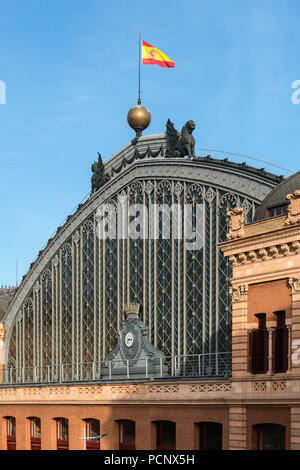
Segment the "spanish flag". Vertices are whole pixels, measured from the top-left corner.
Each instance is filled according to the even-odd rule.
[[[156,64],[160,66],[161,67],[173,68],[175,67],[175,63],[170,59],[162,52],[153,46],[144,41],[142,41],[142,64]]]

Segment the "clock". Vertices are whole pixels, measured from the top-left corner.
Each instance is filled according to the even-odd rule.
[[[134,337],[132,333],[130,332],[128,332],[125,336],[125,344],[128,348],[132,347],[134,341]]]

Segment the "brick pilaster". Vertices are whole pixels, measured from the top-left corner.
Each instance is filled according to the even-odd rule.
[[[292,407],[291,410],[291,419],[290,440],[290,449],[293,450],[300,450],[300,407]]]
[[[246,408],[242,406],[237,406],[229,408],[229,450],[246,450],[247,446],[246,418]]]
[[[247,318],[247,296],[248,288],[247,284],[242,286],[232,287],[230,291],[232,296],[232,377],[239,377],[246,374],[248,370],[248,341]]]

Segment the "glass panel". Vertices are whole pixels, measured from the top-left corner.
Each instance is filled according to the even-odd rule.
[[[41,423],[39,418],[31,418],[31,437],[36,438],[40,438],[41,436]]]
[[[157,447],[160,449],[175,449],[176,447],[175,441],[176,443],[175,433],[176,427],[175,423],[166,421],[167,422],[161,422],[157,423]]]
[[[285,446],[285,427],[280,425],[270,424],[266,424],[258,426],[258,450],[284,450]]]
[[[218,423],[211,423],[199,423],[199,431],[200,443],[199,450],[222,450],[222,425]]]
[[[120,422],[120,443],[124,444],[133,445],[135,444],[135,423],[131,421],[124,421]]]
[[[57,420],[57,438],[60,439],[64,440],[68,440],[69,436],[68,431],[68,420],[64,418],[62,418]]]

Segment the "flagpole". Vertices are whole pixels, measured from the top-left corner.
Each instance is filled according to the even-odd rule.
[[[138,96],[138,105],[141,105],[140,92],[140,86],[141,64],[141,31],[139,31],[139,79]]]

